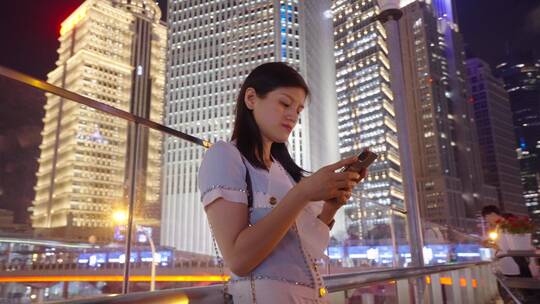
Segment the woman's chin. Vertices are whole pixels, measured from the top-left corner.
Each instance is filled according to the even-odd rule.
[[[286,135],[276,136],[273,141],[273,142],[278,143],[287,143],[288,141],[289,136],[288,134]]]

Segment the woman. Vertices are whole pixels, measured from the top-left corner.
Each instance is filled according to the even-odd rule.
[[[286,142],[302,111],[309,91],[305,82],[295,70],[283,63],[266,63],[254,69],[245,80],[237,99],[235,124],[231,142],[218,141],[206,153],[199,172],[199,187],[202,194],[202,201],[216,240],[225,262],[233,273],[228,287],[235,303],[327,303],[325,289],[316,262],[321,258],[329,240],[329,230],[336,212],[350,197],[352,188],[365,176],[367,172],[334,172],[338,169],[354,163],[357,159],[352,157],[322,168],[308,177],[304,177],[305,171],[294,163],[287,149]],[[248,209],[248,192],[253,194],[252,200],[253,207]]]

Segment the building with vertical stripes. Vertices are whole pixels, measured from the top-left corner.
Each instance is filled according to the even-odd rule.
[[[276,61],[287,62],[303,75],[311,89],[310,100],[289,140],[289,150],[294,160],[305,169],[312,170],[337,159],[337,126],[335,92],[335,76],[332,53],[332,35],[330,9],[330,1],[308,1],[288,0],[284,1],[238,0],[210,1],[190,0],[186,1],[168,0],[168,23],[167,102],[165,122],[167,126],[209,141],[229,140],[234,123],[234,112],[237,95],[244,80],[252,69],[263,63]],[[209,254],[213,252],[211,236],[197,186],[197,171],[206,149],[168,136],[165,140],[163,201],[161,242],[181,250]]]
[[[93,235],[99,240],[109,240],[113,237],[111,212],[115,209],[127,209],[131,180],[136,179],[135,216],[139,224],[148,224],[159,229],[162,136],[141,128],[137,133],[132,123],[48,93],[46,105],[35,197],[31,211],[32,226],[54,236],[86,240]],[[160,21],[161,11],[155,2],[139,0],[86,0],[62,23],[60,32],[57,67],[48,74],[48,82],[127,112],[162,123],[164,100],[166,41],[166,28]],[[134,171],[128,170],[135,160]]]

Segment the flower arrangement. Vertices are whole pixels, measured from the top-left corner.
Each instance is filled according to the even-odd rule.
[[[535,230],[535,225],[529,217],[525,216],[521,217],[522,216],[510,216],[506,218],[497,221],[499,228],[503,231],[510,234],[522,234],[531,233]]]

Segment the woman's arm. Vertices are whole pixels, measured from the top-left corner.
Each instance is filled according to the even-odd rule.
[[[354,162],[357,158],[350,158],[323,168],[309,177],[303,179],[291,189],[277,205],[262,219],[252,226],[248,226],[248,210],[245,204],[228,201],[221,198],[206,206],[206,212],[217,242],[225,260],[232,271],[239,276],[245,276],[263,261],[273,250],[291,227],[302,209],[311,201],[315,201],[336,198],[342,199],[347,195],[347,191],[339,190],[347,187],[353,180],[359,180],[359,174],[354,172],[335,173],[336,169]]]
[[[245,276],[268,256],[286,234],[295,221],[297,216],[309,201],[301,195],[297,187],[293,187],[282,200],[269,214],[252,226],[248,226],[248,214],[247,205],[228,201],[222,198],[217,200],[206,208],[206,212],[217,242],[225,260],[228,264],[232,272],[240,276]]]

